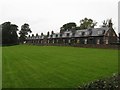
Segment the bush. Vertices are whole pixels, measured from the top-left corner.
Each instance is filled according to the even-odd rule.
[[[120,90],[120,86],[119,88],[120,82],[120,74],[113,74],[112,77],[111,77],[104,79],[100,79],[93,82],[91,82],[88,84],[82,85],[84,86],[79,86],[78,89],[84,88],[83,89],[85,90],[92,89],[105,90],[103,89],[108,90],[118,90],[119,89]]]

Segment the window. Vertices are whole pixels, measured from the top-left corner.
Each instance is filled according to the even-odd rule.
[[[75,26],[72,26],[72,29],[75,29]]]
[[[92,35],[92,31],[89,31],[89,35]]]
[[[115,36],[115,33],[113,33],[113,36]]]
[[[86,32],[82,32],[82,37],[85,33]]]
[[[63,26],[61,29],[64,30]]]
[[[54,44],[54,39],[53,42]]]
[[[85,35],[88,35],[88,32],[85,32]]]
[[[56,39],[58,36],[58,34],[56,34]]]
[[[69,37],[69,35],[71,34],[67,33],[67,37]]]
[[[86,38],[84,44],[87,44],[87,40]]]
[[[49,44],[49,39],[48,42]]]
[[[60,37],[62,37],[62,34],[60,34]]]
[[[42,43],[43,43],[42,39],[41,42]]]
[[[64,44],[65,43],[65,39],[63,39]]]
[[[98,31],[99,36],[101,34],[102,34],[103,31]]]
[[[81,42],[79,41],[81,40],[77,39],[77,43]]]
[[[106,39],[106,44],[108,44],[108,39]]]
[[[71,40],[69,39],[68,43],[71,43]]]
[[[52,38],[52,35],[49,36]]]
[[[57,42],[58,44],[58,40],[57,38]]]
[[[79,32],[79,35],[82,35],[82,32]]]
[[[72,33],[73,38],[75,35],[75,33]]]
[[[97,44],[100,44],[100,39],[98,39],[97,42]]]

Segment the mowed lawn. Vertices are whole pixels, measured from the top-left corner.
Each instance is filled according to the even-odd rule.
[[[42,46],[16,45],[18,46],[3,47],[3,51],[2,55],[3,61],[2,59],[3,81],[2,79],[3,88],[75,88],[86,83],[88,83],[97,79],[99,79],[111,76],[113,73],[117,73],[118,69],[118,50],[102,49],[85,48],[69,47],[47,46]]]

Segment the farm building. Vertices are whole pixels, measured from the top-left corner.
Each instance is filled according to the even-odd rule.
[[[82,30],[76,30],[75,27],[72,27],[71,29],[64,31],[63,29],[63,32],[55,33],[53,32],[49,35],[43,35],[43,34],[39,36],[39,35],[34,36],[30,36],[26,38],[26,43],[39,44],[65,44],[71,45],[72,44],[111,44],[117,42],[118,38],[117,35],[114,30],[112,26],[113,25],[111,20],[109,20],[109,22],[107,26],[99,28],[90,28]]]

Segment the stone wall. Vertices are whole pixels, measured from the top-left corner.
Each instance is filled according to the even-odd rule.
[[[32,45],[45,46],[64,46],[77,47],[90,48],[98,48],[111,49],[120,49],[120,45],[113,45],[107,44],[109,45],[99,44],[100,45],[94,44],[66,44],[68,43],[64,44],[51,44],[45,43],[47,44],[32,44]],[[31,44],[30,43],[30,45],[31,45]]]

